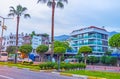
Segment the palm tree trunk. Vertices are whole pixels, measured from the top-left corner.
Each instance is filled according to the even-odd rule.
[[[51,34],[51,62],[53,57],[54,51],[54,19],[55,7],[55,0],[53,0],[52,9],[52,21]]]
[[[17,21],[16,34],[16,48],[15,59],[14,63],[17,63],[17,58],[18,46],[18,36],[19,24],[20,18],[21,17],[17,16]]]

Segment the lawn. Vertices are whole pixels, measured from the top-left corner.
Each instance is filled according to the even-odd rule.
[[[77,71],[65,71],[65,73],[68,73],[82,75],[91,76],[103,78],[110,79],[120,79],[120,73],[109,72],[95,71],[81,70]]]
[[[0,62],[0,66],[7,65],[5,66],[11,67],[24,68],[29,68],[31,70],[40,70],[40,67],[37,65],[24,65],[20,63],[14,64],[15,63],[4,62]]]

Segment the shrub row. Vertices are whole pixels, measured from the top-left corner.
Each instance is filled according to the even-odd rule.
[[[71,70],[85,69],[86,67],[87,66],[83,63],[73,63],[75,64],[69,63],[61,63],[60,65],[60,69]],[[58,64],[57,63],[47,62],[45,63],[43,63],[39,64],[40,69],[58,69]]]

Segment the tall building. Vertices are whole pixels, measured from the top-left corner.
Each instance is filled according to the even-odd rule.
[[[95,26],[92,26],[88,27],[76,30],[73,30],[71,34],[70,33],[71,37],[71,43],[70,43],[75,53],[76,52],[77,53],[79,48],[82,46],[90,46],[91,47],[93,52],[92,53],[91,55],[99,57],[100,56],[104,55],[104,54],[108,49],[108,32],[103,28],[99,28]]]
[[[7,36],[2,37],[4,38],[3,39],[2,45],[3,43],[3,49],[1,50],[6,51],[6,48],[9,46],[16,46],[16,34],[9,33],[11,34]],[[24,39],[23,41],[24,34],[22,33],[20,34],[18,34],[18,46],[19,46],[23,45]]]
[[[35,52],[35,50],[38,46],[42,44],[47,45],[49,45],[49,35],[45,34],[37,34],[32,37],[32,42],[33,52]]]

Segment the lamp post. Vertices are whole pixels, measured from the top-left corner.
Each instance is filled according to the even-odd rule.
[[[3,31],[6,30],[6,26],[4,25],[5,21],[5,19],[14,19],[12,18],[5,18],[1,16],[0,17],[1,19],[2,17],[2,23],[0,20],[0,24],[2,28],[1,38],[0,43],[1,41],[0,45],[1,43],[0,48],[0,55],[1,57],[2,49],[2,45],[3,35]]]

